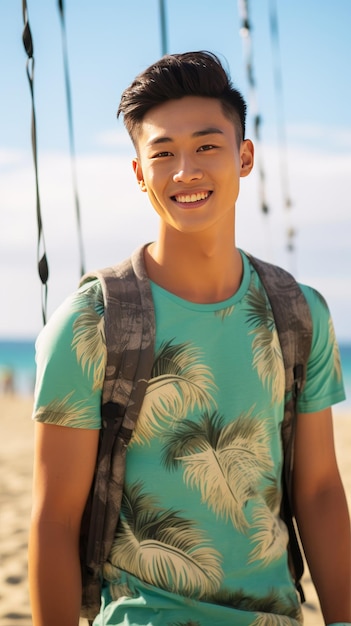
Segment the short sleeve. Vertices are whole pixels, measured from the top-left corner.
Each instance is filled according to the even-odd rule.
[[[312,317],[313,329],[311,352],[308,362],[306,383],[298,402],[298,411],[303,412],[313,412],[322,410],[345,399],[340,355],[332,321],[327,304],[323,297],[314,289],[301,285],[304,294],[310,307]]]
[[[37,367],[33,419],[42,422],[77,428],[99,429],[101,425],[100,408],[101,398],[106,362],[106,349],[104,327],[104,310],[100,282],[94,281],[84,286],[65,300],[52,316],[38,337],[36,344],[36,359]]]

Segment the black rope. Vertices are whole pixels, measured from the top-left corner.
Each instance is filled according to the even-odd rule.
[[[162,55],[163,55],[167,54],[168,50],[167,26],[166,17],[166,13],[165,0],[159,0],[160,26],[161,24],[161,43]]]
[[[42,284],[41,297],[43,324],[46,323],[48,284],[47,283],[49,274],[41,212],[38,173],[37,144],[36,121],[34,91],[34,68],[33,41],[29,24],[27,4],[26,0],[22,0],[22,8],[24,28],[22,38],[25,50],[28,58],[26,64],[26,71],[29,83],[32,106],[31,131],[32,150],[35,170],[36,200],[37,230],[37,250],[38,272]]]
[[[261,210],[264,215],[268,215],[269,211],[269,207],[266,200],[266,194],[265,185],[266,179],[261,152],[261,134],[262,118],[258,111],[257,98],[257,90],[253,67],[252,41],[251,38],[251,23],[249,17],[249,11],[248,0],[239,0],[239,13],[241,17],[241,23],[240,32],[244,45],[244,51],[246,58],[246,71],[249,88],[249,93],[250,107],[253,117],[253,124],[256,148],[255,159],[259,174],[259,194]]]
[[[287,156],[287,143],[285,129],[284,100],[283,93],[283,83],[281,67],[281,60],[278,22],[276,0],[271,0],[270,5],[270,27],[272,48],[274,80],[277,108],[277,120],[280,154],[280,173],[284,207],[288,215],[292,206],[289,188],[288,161]],[[295,248],[294,245],[295,231],[293,227],[288,224],[286,232],[287,238],[287,248],[289,252],[293,252]]]
[[[76,216],[78,235],[78,239],[80,262],[80,272],[82,276],[85,272],[84,251],[82,234],[80,204],[79,200],[77,179],[74,136],[73,123],[72,102],[69,71],[67,41],[65,21],[64,0],[58,0],[58,6],[60,18],[63,55],[64,71],[66,95],[67,113],[68,119],[71,162],[71,167],[74,197]]]

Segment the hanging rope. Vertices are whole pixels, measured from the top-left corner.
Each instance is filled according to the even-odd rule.
[[[286,214],[290,219],[290,212],[292,205],[289,189],[288,162],[287,155],[287,145],[285,127],[283,84],[281,66],[280,44],[279,35],[276,0],[271,0],[270,5],[270,27],[272,47],[273,62],[274,80],[277,107],[277,120],[280,155],[280,169],[281,185],[283,197],[283,204]],[[288,223],[286,232],[287,238],[287,248],[289,252],[293,252],[295,248],[294,243],[296,234],[294,228]]]
[[[76,162],[73,125],[72,102],[69,72],[67,41],[65,21],[64,0],[58,0],[58,6],[60,18],[63,55],[64,71],[67,109],[69,132],[69,137],[71,161],[71,167],[73,188],[78,235],[79,252],[80,262],[80,272],[82,276],[85,272],[84,251],[83,244],[81,224],[80,204],[79,200],[77,179],[76,170]]]
[[[166,13],[165,0],[159,0],[160,26],[161,24],[161,42],[162,56],[168,53],[168,49],[167,26],[166,19]]]
[[[259,174],[259,195],[261,210],[264,215],[268,215],[269,209],[266,199],[265,185],[266,181],[261,150],[261,130],[262,118],[258,111],[256,82],[254,76],[251,31],[251,25],[249,17],[249,13],[248,0],[238,0],[239,13],[241,20],[240,34],[242,38],[244,47],[244,51],[246,62],[246,71],[249,88],[249,92],[250,110],[252,110],[255,142],[255,159]]]
[[[43,323],[46,324],[48,284],[47,284],[49,273],[43,228],[41,213],[38,173],[37,145],[36,121],[34,91],[34,70],[33,41],[29,24],[27,4],[26,0],[22,0],[22,8],[24,28],[22,38],[25,50],[28,58],[26,64],[26,71],[29,83],[32,106],[31,131],[32,150],[35,170],[36,198],[37,232],[37,250],[38,272],[42,284],[41,295],[42,313]]]

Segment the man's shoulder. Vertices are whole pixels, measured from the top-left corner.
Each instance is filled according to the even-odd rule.
[[[310,306],[312,306],[318,303],[326,308],[328,308],[327,302],[322,294],[314,287],[303,282],[289,270],[277,264],[259,258],[249,253],[245,252],[251,264],[259,275],[265,287],[268,285],[273,289],[285,288],[292,287],[301,291]]]
[[[244,253],[248,258],[251,264],[255,269],[259,275],[263,275],[275,280],[278,278],[288,280],[292,282],[297,282],[297,280],[290,271],[282,266],[258,257],[250,253],[246,252]]]
[[[97,279],[88,284],[84,285],[68,295],[54,311],[50,316],[40,333],[39,337],[44,337],[52,336],[56,337],[56,341],[64,335],[71,333],[74,326],[82,315],[86,317],[93,316],[102,316],[104,312],[104,307],[101,286]]]
[[[247,255],[250,263],[258,275],[263,286],[270,300],[277,299],[280,301],[287,300],[295,300],[299,306],[301,299],[303,300],[303,292],[299,283],[292,273],[280,266],[263,260],[252,255]]]

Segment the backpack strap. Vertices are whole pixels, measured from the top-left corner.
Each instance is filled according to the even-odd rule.
[[[154,355],[155,322],[152,295],[143,260],[143,248],[138,248],[130,258],[115,266],[86,275],[81,279],[81,285],[96,278],[101,281],[105,310],[104,316],[107,358],[102,397],[101,413],[102,419],[99,448],[94,482],[83,517],[81,532],[81,556],[83,595],[81,615],[93,619],[100,609],[100,589],[101,569],[109,554],[113,539],[120,510],[123,488],[127,445],[131,437],[142,403],[153,365]]]
[[[289,535],[289,565],[298,590],[303,601],[303,592],[300,583],[304,569],[302,557],[294,521],[292,490],[292,478],[294,458],[294,447],[298,397],[304,386],[306,378],[307,364],[311,348],[312,336],[312,321],[310,309],[300,287],[292,275],[285,270],[269,263],[264,262],[254,257],[249,256],[251,263],[258,273],[271,305],[282,351],[285,371],[285,396],[284,415],[281,432],[284,455],[283,478],[283,494],[281,514],[288,527]]]

